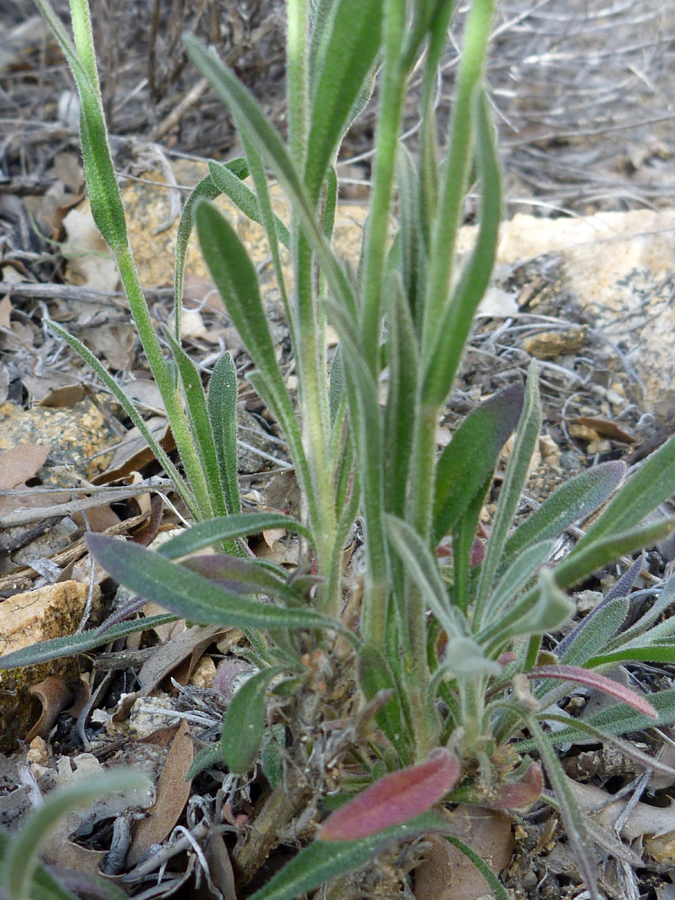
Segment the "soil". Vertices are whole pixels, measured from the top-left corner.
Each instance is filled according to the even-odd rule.
[[[675,9],[669,0],[644,0],[608,6],[599,0],[503,0],[488,73],[505,174],[505,215],[526,211],[542,218],[671,206],[675,195]],[[98,488],[121,478],[158,478],[158,469],[138,448],[117,451],[124,415],[41,324],[45,312],[84,328],[88,286],[75,290],[66,277],[63,219],[84,193],[78,166],[79,146],[69,109],[74,85],[55,43],[48,37],[28,0],[0,0],[0,297],[10,282],[54,286],[51,294],[34,290],[0,301],[0,401],[9,417],[35,408],[62,433],[71,428],[80,435],[71,455],[55,457],[0,493],[3,502],[16,487],[32,497],[26,508],[74,499],[85,478]],[[276,0],[155,0],[151,3],[93,0],[92,7],[106,109],[118,171],[126,183],[145,178],[149,160],[225,160],[241,154],[231,119],[213,93],[199,81],[180,46],[185,30],[216,46],[283,132],[285,120],[283,4]],[[27,800],[12,798],[27,760],[41,789],[52,787],[59,757],[78,768],[126,762],[155,774],[180,739],[180,716],[197,715],[193,734],[203,743],[217,733],[225,694],[242,674],[229,651],[246,649],[242,634],[231,629],[202,639],[152,673],[145,668],[153,646],[111,647],[95,654],[97,676],[88,687],[90,699],[57,714],[45,734],[0,760],[0,824],[16,826]],[[569,343],[554,349],[576,371],[595,371],[586,395],[571,391],[569,380],[551,375],[542,384],[547,444],[529,489],[533,503],[596,459],[622,458],[632,461],[649,452],[673,426],[659,421],[640,447],[608,434],[596,449],[570,435],[564,424],[571,414],[597,408],[591,385],[617,383],[631,390],[620,360],[593,346],[580,359],[574,343],[586,324],[565,297],[546,288],[555,281],[556,259],[542,258],[506,274],[501,289],[540,285],[537,312],[570,321]],[[581,882],[558,819],[542,807],[513,820],[514,854],[501,876],[515,898],[583,897]],[[209,769],[194,782],[189,803],[164,815],[203,838],[216,814],[229,828],[221,847],[214,838],[207,855],[221,896],[227,897],[228,867],[236,833],[256,812],[270,787],[262,776],[233,802],[224,773]],[[442,427],[447,433],[484,397],[524,376],[528,353],[513,352],[513,335],[503,328],[495,350],[496,320],[484,319],[477,328]],[[259,453],[242,479],[248,503],[292,510],[297,501],[282,444],[263,405],[243,381],[239,399]],[[55,577],[43,558],[69,573],[89,570],[81,539],[85,526],[79,511],[75,529],[60,545],[23,560],[15,553],[38,538],[40,518],[0,543],[0,592],[6,599]],[[570,777],[614,794],[630,790],[644,802],[666,807],[674,795],[670,785],[651,791],[627,762],[592,746],[565,758]],[[149,417],[156,413],[156,399],[118,297],[111,293],[93,325],[112,336],[100,354],[114,354],[121,381],[144,385],[141,402]],[[602,888],[607,896],[665,900],[673,889],[667,869],[652,852],[641,867],[604,857]],[[358,203],[368,196],[374,124],[372,103],[346,137],[340,175],[341,198]],[[348,887],[367,896],[412,897],[410,883],[400,872],[413,870],[423,849],[417,843],[397,860],[383,859],[376,884],[371,873]],[[120,533],[157,523],[142,483],[137,497],[112,495],[100,522],[86,526]],[[97,866],[114,841],[113,823],[122,817],[112,812],[87,834],[52,852],[69,853],[72,867]],[[154,836],[169,866],[168,886],[153,897],[194,891],[196,858],[188,844],[172,851],[160,827]],[[631,677],[647,691],[673,686],[673,667],[631,667]],[[441,119],[447,118],[456,62],[454,44],[445,60],[437,97]],[[668,560],[654,550],[646,558],[641,587],[662,583]],[[220,347],[197,329],[187,342],[209,370]],[[273,316],[275,338],[286,371],[294,377],[286,329],[276,311]],[[406,117],[406,141],[415,151],[417,83],[413,77]],[[269,874],[309,830],[308,820],[256,877]],[[587,592],[610,588],[624,568],[615,565],[584,586]],[[159,289],[151,297],[157,320],[168,321],[171,298]],[[209,328],[228,329],[217,305],[199,310]],[[107,438],[101,447],[87,445],[86,426],[93,418]],[[124,602],[109,579],[95,574],[108,604]],[[137,873],[130,895],[145,897],[150,875]],[[644,418],[638,400],[622,426],[630,431]],[[177,502],[175,512],[163,513],[162,531],[177,523],[183,510]],[[269,538],[267,553],[294,552]],[[468,195],[465,222],[473,222],[475,197]],[[52,701],[33,700],[34,720]],[[157,632],[153,647],[170,646],[168,635]],[[43,200],[57,184],[60,192],[49,207]],[[546,461],[546,447],[558,456],[554,468]],[[202,883],[199,896],[220,896]],[[243,375],[248,363],[241,353],[236,364]],[[54,485],[71,493],[53,498]],[[66,1],[54,3],[65,19]],[[454,32],[461,35],[461,11]],[[645,849],[638,837],[632,850]]]

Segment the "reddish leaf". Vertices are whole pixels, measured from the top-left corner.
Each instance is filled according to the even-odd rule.
[[[654,708],[645,698],[628,688],[600,674],[576,666],[556,665],[544,665],[525,673],[528,678],[535,679],[549,678],[573,681],[594,688],[614,697],[653,719],[658,719],[658,713]]]
[[[495,799],[491,802],[482,804],[493,809],[525,809],[541,796],[543,789],[543,778],[541,766],[537,763],[532,763],[519,781],[503,784],[498,787]]]
[[[405,822],[430,808],[444,796],[454,785],[459,775],[460,765],[456,756],[445,748],[438,748],[432,752],[426,762],[387,775],[331,815],[322,826],[319,835],[320,839],[326,841],[354,840],[366,837],[386,828]]]

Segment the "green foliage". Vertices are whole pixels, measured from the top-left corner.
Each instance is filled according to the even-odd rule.
[[[273,790],[260,815],[279,837],[303,811],[292,799],[326,791],[326,769],[312,768],[331,718],[341,722],[357,686],[364,703],[347,721],[359,784],[385,776],[392,803],[377,810],[377,831],[360,840],[314,841],[254,895],[255,900],[289,900],[370,861],[382,843],[443,827],[432,812],[395,827],[396,788],[444,753],[458,762],[456,794],[475,803],[497,800],[504,786],[490,756],[512,740],[526,772],[536,751],[542,761],[592,899],[599,897],[586,828],[557,760],[555,744],[637,730],[654,722],[629,692],[584,724],[549,733],[541,723],[556,720],[561,678],[609,689],[601,672],[629,659],[675,662],[675,617],[660,620],[675,598],[675,582],[668,583],[650,611],[624,632],[631,579],[561,643],[556,664],[538,665],[542,634],[557,630],[575,611],[566,589],[621,555],[652,545],[675,526],[673,519],[643,525],[644,516],[675,491],[675,439],[666,443],[621,487],[626,468],[618,462],[598,466],[566,482],[517,528],[516,517],[542,423],[535,361],[524,385],[511,385],[472,411],[439,457],[436,444],[438,421],[455,380],[479,303],[490,281],[501,212],[501,180],[484,74],[496,0],[472,0],[468,8],[446,147],[439,148],[433,93],[457,0],[288,0],[288,141],[275,128],[256,99],[210,49],[186,35],[187,54],[234,117],[245,156],[224,164],[213,162],[185,205],[176,246],[174,330],[166,333],[167,355],[157,339],[136,274],[107,142],[87,3],[72,0],[73,43],[47,2],[38,1],[73,70],[82,102],[82,145],[93,215],[116,256],[137,329],[166,406],[181,462],[175,466],[145,429],[140,415],[90,352],[56,325],[51,326],[95,369],[142,431],[196,522],[154,553],[131,542],[90,535],[90,552],[118,581],[190,621],[244,628],[259,670],[238,690],[225,715],[220,744],[201,750],[190,774],[219,762],[243,778],[260,758]],[[302,495],[302,521],[277,513],[242,513],[236,474],[236,371],[228,353],[218,360],[207,389],[180,341],[180,308],[187,243],[194,227],[214,282],[256,368],[247,377],[283,430]],[[379,76],[375,158],[369,216],[356,277],[331,247],[338,184],[335,170],[344,133],[370,96]],[[264,228],[293,347],[299,384],[297,402],[289,394],[275,353],[255,268],[233,227],[211,202],[222,193]],[[148,619],[53,641],[2,659],[5,668],[88,649],[158,621]],[[278,526],[298,534],[298,567],[291,573],[247,556],[245,537]],[[423,74],[418,158],[400,144],[407,79],[416,65]],[[476,243],[457,274],[456,238],[472,170],[480,197]],[[478,521],[504,445],[514,435],[487,544],[478,545]],[[608,504],[565,560],[552,562],[555,540],[564,530]],[[364,536],[358,579],[345,580],[342,551],[360,514]],[[284,705],[288,742],[265,719],[269,691]],[[675,693],[666,690],[653,698],[660,725],[675,721]],[[291,207],[287,221],[272,207],[268,173],[277,178]],[[244,839],[237,863],[255,870],[266,856]],[[329,373],[325,322],[335,327],[341,341]],[[505,890],[469,848],[449,837],[481,869],[499,897]],[[446,789],[418,784],[421,804],[433,805]],[[306,795],[287,783],[295,771],[311,779]],[[281,268],[283,247],[291,252],[292,279]],[[23,898],[28,877],[18,872],[14,892]],[[392,240],[389,226],[397,205],[399,230]],[[452,539],[451,566],[439,564]],[[515,740],[524,727],[532,738]]]

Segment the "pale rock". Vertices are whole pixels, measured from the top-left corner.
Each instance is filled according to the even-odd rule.
[[[643,407],[648,411],[664,415],[675,406],[675,304],[670,303],[675,262],[675,209],[598,213],[589,217],[545,219],[519,214],[503,224],[497,252],[497,266],[520,264],[545,254],[558,256],[561,260],[562,290],[567,293],[578,310],[595,331],[613,343],[621,345],[622,353],[644,385]],[[461,229],[457,247],[467,252],[475,239],[475,227]],[[528,288],[525,284],[520,299],[521,306]]]

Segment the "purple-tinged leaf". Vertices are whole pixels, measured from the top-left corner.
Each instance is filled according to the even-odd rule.
[[[446,748],[436,748],[425,762],[385,776],[332,814],[321,827],[319,838],[324,841],[338,841],[353,840],[367,837],[392,826],[403,823],[428,810],[444,796],[454,785],[459,775],[460,765],[458,758]]]
[[[515,782],[498,785],[494,799],[488,802],[481,800],[481,805],[494,809],[526,809],[540,797],[544,787],[542,770],[540,764],[533,762],[528,768],[522,778]]]
[[[556,652],[559,659],[563,660],[564,656],[581,633],[589,629],[594,630],[598,622],[598,617],[603,615],[608,607],[615,601],[627,598],[644,564],[643,554],[639,557],[597,606],[580,622],[572,630],[558,645]],[[584,662],[594,654],[590,653],[584,660],[575,660],[575,662]],[[615,603],[614,608],[618,609],[620,605]],[[603,644],[607,643],[607,638],[603,638]],[[626,615],[628,610],[626,605]]]
[[[223,554],[215,553],[184,559],[181,564],[234,594],[263,594],[282,599],[291,604],[299,605],[305,600],[302,591],[290,585],[267,568],[263,568],[257,560],[237,558]]]
[[[483,403],[469,414],[453,436],[452,440],[440,456],[437,467],[434,507],[434,536],[437,542],[457,523],[494,469],[503,446],[515,428],[523,406],[524,388],[520,385],[510,385]]]
[[[528,679],[541,679],[548,678],[572,681],[594,688],[614,697],[652,719],[658,720],[658,713],[646,699],[630,689],[598,673],[589,671],[576,666],[551,665],[549,666],[541,666],[525,673]]]

